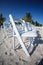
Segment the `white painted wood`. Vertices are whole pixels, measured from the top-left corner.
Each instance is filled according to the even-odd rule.
[[[32,31],[28,31],[30,32],[26,32],[21,35],[21,36],[26,37],[31,37],[29,38],[36,37],[37,37],[37,34]]]
[[[33,43],[36,36],[37,38],[37,33],[36,29],[33,28],[31,24],[31,27],[29,23],[28,22],[29,31],[24,20],[21,19],[22,23],[22,24],[24,27],[26,33],[24,33],[23,32],[22,37],[29,37],[29,41],[31,46],[33,46]],[[30,27],[29,28],[29,26],[30,26]],[[32,40],[32,41],[31,42],[31,40]]]
[[[25,31],[26,32],[29,30],[27,28],[24,20],[22,20]]]
[[[15,24],[11,14],[9,15],[10,21],[11,22],[13,27],[13,31],[16,33],[17,37],[17,38],[19,41],[21,45],[21,46],[25,52],[28,57],[29,55],[29,54],[24,44],[18,31]]]

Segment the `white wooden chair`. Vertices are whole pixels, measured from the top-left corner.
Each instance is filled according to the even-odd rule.
[[[31,25],[33,24],[27,23],[27,26],[25,21],[21,19],[22,23],[23,27],[24,25],[25,32],[31,32],[35,33],[37,35],[37,31],[35,27],[36,26]],[[33,43],[35,39],[35,36],[32,37],[32,33],[31,33],[31,37],[30,42],[31,42],[31,46],[33,46]],[[36,37],[37,37],[38,36],[36,36]]]
[[[17,27],[16,26],[13,18],[11,14],[9,16],[11,24],[12,24],[13,28],[13,35],[15,39],[15,35],[16,36],[18,40],[20,43],[20,44],[27,56],[30,56],[28,51],[21,37],[29,37],[30,39],[29,40],[31,45],[31,41],[30,41],[32,37],[36,37],[38,35],[32,31],[31,32],[29,31],[28,33],[28,29],[26,32],[25,30],[25,33],[20,34],[18,31]],[[13,50],[14,48],[14,44],[16,43],[13,43]],[[14,35],[14,33],[15,33],[15,34]]]

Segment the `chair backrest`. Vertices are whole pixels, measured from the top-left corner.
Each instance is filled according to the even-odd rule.
[[[21,21],[23,22],[22,25],[24,26],[25,32],[30,31],[32,31],[32,25],[31,27],[30,23],[26,22],[23,20]]]
[[[23,27],[26,33],[28,30],[29,29],[27,29],[25,21],[21,19],[22,23],[22,25],[25,27]]]
[[[9,16],[11,24],[12,24],[13,28],[13,30],[16,34],[17,38],[21,45],[21,46],[25,52],[28,57],[29,55],[29,54],[24,44],[18,31],[16,27],[15,23],[11,14]]]
[[[32,32],[37,33],[37,30],[35,26],[29,23],[24,21],[23,19],[22,21],[25,29],[25,33],[27,31],[34,31]]]

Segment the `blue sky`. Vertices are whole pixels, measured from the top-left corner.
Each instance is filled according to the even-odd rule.
[[[2,13],[4,17],[6,17],[7,20],[6,21],[10,20],[9,19],[9,14],[11,14],[16,17],[21,18],[25,16],[26,12],[30,12],[34,21],[38,21],[39,23],[43,24],[43,0],[0,0],[0,13]]]

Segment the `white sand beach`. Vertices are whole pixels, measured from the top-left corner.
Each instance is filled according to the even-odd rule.
[[[38,30],[38,36],[35,40],[34,43],[34,47],[30,49],[32,49],[30,53],[30,57],[26,56],[26,55],[23,50],[22,48],[18,49],[15,51],[11,50],[13,49],[10,50],[10,48],[12,48],[13,41],[13,37],[9,37],[3,32],[3,28],[1,31],[0,29],[0,65],[37,65],[43,57],[43,30]],[[18,43],[17,40],[16,43]],[[5,35],[6,35],[6,36],[5,37]]]

